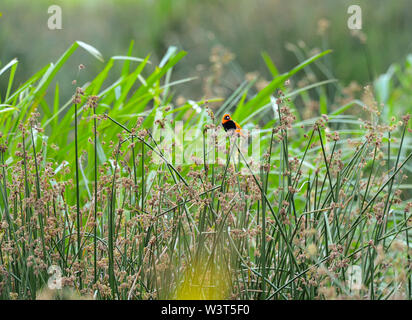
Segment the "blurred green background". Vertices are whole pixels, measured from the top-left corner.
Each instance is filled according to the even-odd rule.
[[[181,85],[178,92],[188,99],[195,99],[228,96],[249,72],[258,72],[261,80],[270,80],[271,76],[261,56],[261,52],[267,52],[281,73],[296,65],[303,55],[307,56],[316,50],[333,49],[334,53],[324,58],[331,77],[339,79],[343,87],[354,80],[363,85],[386,72],[391,63],[403,61],[412,50],[412,0],[387,1],[383,0],[342,1],[320,0],[206,0],[202,1],[190,0],[81,0],[52,1],[2,0],[0,6],[0,61],[2,66],[17,56],[21,65],[16,75],[16,85],[28,79],[33,73],[59,57],[75,40],[81,40],[99,49],[106,59],[113,55],[126,55],[131,40],[135,41],[133,56],[144,57],[149,53],[155,66],[171,44],[188,52],[182,63],[178,64],[173,73],[174,80],[189,77],[198,77],[194,81]],[[57,79],[62,88],[63,97],[69,98],[73,93],[72,79],[87,81],[96,75],[104,65],[80,50],[69,62]],[[362,7],[363,23],[362,33],[355,35],[347,28],[348,8],[353,3]],[[63,30],[49,30],[47,26],[48,15],[47,8],[53,4],[61,5],[63,15]],[[0,90],[3,91],[7,84],[5,76],[0,81]],[[81,63],[87,66],[79,75],[77,67]],[[216,61],[216,56],[222,57],[224,68]],[[219,83],[208,87],[206,80]]]

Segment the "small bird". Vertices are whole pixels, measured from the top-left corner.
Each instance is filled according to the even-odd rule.
[[[238,134],[243,135],[241,131],[241,127],[238,123],[231,119],[230,115],[229,114],[225,114],[222,118],[222,125],[224,129],[226,132],[230,130],[235,130]]]

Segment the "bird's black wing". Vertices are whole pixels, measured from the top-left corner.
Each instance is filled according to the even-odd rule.
[[[231,120],[228,121],[224,123],[222,123],[223,126],[225,131],[232,130],[232,129],[236,130],[237,128],[235,122]]]

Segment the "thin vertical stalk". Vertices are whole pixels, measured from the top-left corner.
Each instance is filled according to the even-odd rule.
[[[265,183],[261,191],[262,195],[261,199],[262,203],[262,226],[261,260],[262,285],[262,292],[261,299],[266,299],[266,260],[267,256],[266,247],[266,202],[264,197],[267,192],[268,184],[270,169],[272,149],[274,136],[274,130],[272,130],[268,157],[266,177],[264,177],[263,169],[261,170],[262,174],[262,184]]]
[[[40,179],[37,160],[37,155],[36,151],[32,124],[30,125],[31,133],[32,143],[34,159],[36,176],[36,199],[40,201],[41,194],[40,183]],[[46,261],[46,253],[44,235],[44,231],[43,216],[41,212],[39,210],[38,215],[38,216],[40,231],[42,246],[44,258],[44,261]]]
[[[134,204],[135,203],[136,204],[138,200],[138,194],[136,186],[137,186],[137,170],[136,165],[135,150],[134,135],[131,136],[132,146],[132,158],[133,164],[134,182],[135,200]]]
[[[145,146],[144,141],[142,141],[141,150],[141,190],[141,210],[144,211],[144,207],[145,189],[145,175],[144,160],[145,162],[144,152]]]
[[[97,281],[97,196],[98,178],[97,157],[97,124],[96,113],[96,109],[95,105],[93,109],[94,113],[94,283],[98,282]]]
[[[75,103],[75,159],[76,181],[76,201],[77,223],[77,258],[79,263],[80,263],[82,258],[81,249],[81,244],[80,225],[81,221],[80,212],[80,196],[79,179],[78,146],[78,127],[77,114],[78,110],[77,107],[77,103]],[[79,284],[81,290],[82,288],[82,280],[81,273],[79,273]]]
[[[117,294],[117,284],[115,279],[114,266],[114,237],[115,237],[114,233],[115,223],[114,219],[115,211],[115,195],[116,189],[115,185],[116,181],[116,175],[118,163],[118,159],[121,145],[122,141],[119,140],[114,167],[114,168],[111,193],[110,198],[109,209],[108,238],[109,260],[109,281],[112,291],[112,298],[114,299]]]

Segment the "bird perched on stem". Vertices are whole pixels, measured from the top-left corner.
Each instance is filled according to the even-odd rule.
[[[242,136],[243,136],[241,129],[241,127],[238,123],[233,120],[229,114],[225,114],[222,118],[222,125],[224,129],[226,132],[230,130],[235,130],[235,132]]]

